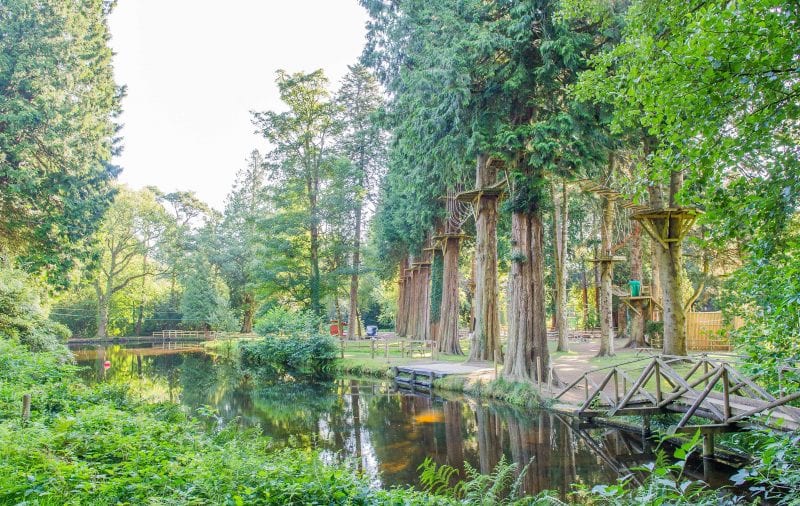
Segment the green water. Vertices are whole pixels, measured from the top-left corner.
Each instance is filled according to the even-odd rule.
[[[317,448],[326,460],[347,460],[379,486],[388,487],[418,484],[418,467],[427,456],[441,464],[450,464],[465,473],[465,463],[480,472],[490,472],[501,458],[527,468],[522,487],[530,494],[544,489],[559,490],[564,495],[575,482],[589,486],[613,482],[631,468],[654,461],[652,444],[638,435],[604,427],[577,428],[572,419],[545,411],[525,412],[500,403],[486,402],[461,395],[431,396],[397,391],[391,382],[346,378],[320,383],[269,379],[238,369],[231,359],[210,355],[192,346],[128,348],[117,346],[75,348],[78,363],[87,367],[82,373],[88,381],[126,382],[144,400],[177,402],[206,416],[211,424],[235,423],[258,428],[278,445],[290,444]],[[729,473],[722,471],[713,481],[724,483]],[[107,370],[103,367],[106,360],[111,364]]]

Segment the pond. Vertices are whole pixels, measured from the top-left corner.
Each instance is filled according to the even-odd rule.
[[[267,380],[241,371],[229,359],[208,354],[199,347],[171,344],[127,348],[121,345],[74,348],[78,364],[86,366],[82,373],[88,381],[126,382],[144,400],[177,402],[193,410],[204,406],[215,410],[219,424],[235,420],[244,427],[257,427],[277,445],[291,444],[317,448],[326,461],[348,460],[380,487],[418,485],[418,467],[426,458],[458,468],[463,478],[466,466],[487,474],[503,459],[528,469],[523,478],[523,490],[531,494],[548,488],[566,494],[574,482],[590,486],[613,482],[632,468],[654,461],[654,444],[638,434],[607,427],[576,426],[573,419],[548,411],[523,411],[507,405],[458,395],[431,396],[397,390],[391,382],[343,377],[324,383]],[[711,482],[722,486],[733,471],[722,467],[709,476]],[[700,479],[703,475],[702,467],[690,470]],[[104,361],[111,362],[106,371]]]

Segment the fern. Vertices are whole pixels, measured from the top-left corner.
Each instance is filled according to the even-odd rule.
[[[420,473],[420,481],[425,491],[432,494],[456,498],[460,497],[463,482],[459,481],[454,486],[449,485],[459,473],[457,469],[448,465],[444,465],[438,466],[431,458],[427,457],[417,468]]]

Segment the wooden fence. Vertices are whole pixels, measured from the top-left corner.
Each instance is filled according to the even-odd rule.
[[[725,322],[722,312],[686,312],[686,326],[687,346],[690,351],[730,351],[732,347],[730,331],[743,325],[742,319],[738,317],[734,318],[733,322]]]
[[[152,333],[152,337],[166,339],[192,339],[213,340],[219,337],[219,333],[215,331],[197,331],[175,330],[165,330],[161,331],[156,331]]]

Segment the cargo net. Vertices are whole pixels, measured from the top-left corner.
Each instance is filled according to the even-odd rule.
[[[456,187],[448,189],[445,200],[446,204],[447,218],[445,222],[445,235],[452,235],[460,234],[463,226],[473,213],[473,208],[471,204],[458,200],[457,195],[464,188]]]

